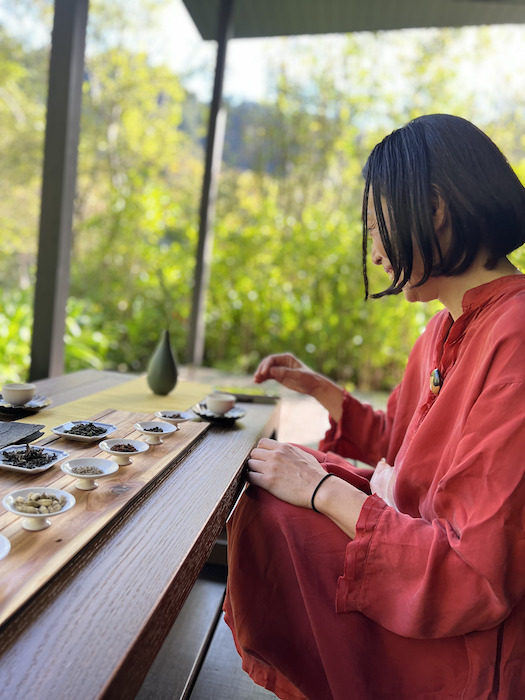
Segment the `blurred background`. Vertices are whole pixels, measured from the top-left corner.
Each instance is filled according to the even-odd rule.
[[[352,389],[384,392],[400,380],[409,349],[439,305],[411,306],[399,297],[365,301],[361,269],[361,169],[371,148],[389,131],[423,113],[448,112],[468,118],[489,134],[507,156],[520,178],[525,182],[525,26],[505,25],[448,29],[403,30],[308,37],[232,40],[228,49],[224,94],[228,110],[224,156],[218,192],[211,279],[207,301],[204,365],[233,373],[251,373],[265,354],[287,350]],[[90,368],[143,372],[164,327],[168,328],[180,362],[185,363],[192,295],[206,134],[217,44],[201,40],[181,0],[90,0],[70,284],[65,334],[65,371]],[[0,376],[4,382],[27,379],[30,357],[53,0],[0,0]],[[369,269],[372,292],[387,286],[379,271]],[[524,268],[525,250],[518,251],[513,262]]]

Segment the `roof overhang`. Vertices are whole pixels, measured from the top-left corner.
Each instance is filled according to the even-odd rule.
[[[233,0],[233,38],[248,38],[316,34],[345,33],[359,31],[371,31],[429,27],[451,27],[502,24],[516,24],[525,23],[525,0]],[[217,39],[217,25],[221,0],[183,0],[202,38],[208,40]]]

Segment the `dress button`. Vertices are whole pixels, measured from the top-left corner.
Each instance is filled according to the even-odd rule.
[[[443,383],[443,380],[438,369],[433,369],[430,375],[430,390],[434,395],[438,394]]]

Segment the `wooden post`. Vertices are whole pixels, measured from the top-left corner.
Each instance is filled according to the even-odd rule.
[[[63,370],[65,318],[70,276],[70,257],[78,146],[79,137],[85,42],[89,0],[55,0],[55,6],[50,63],[40,223],[30,375],[31,381],[61,374]]]
[[[213,93],[210,111],[206,151],[206,156],[200,210],[199,233],[194,280],[193,298],[188,343],[188,353],[187,362],[196,366],[201,366],[204,353],[205,329],[205,311],[213,244],[213,228],[218,181],[223,150],[226,119],[226,111],[222,104],[222,93],[228,40],[233,36],[233,8],[234,0],[221,0],[218,20],[217,55]]]

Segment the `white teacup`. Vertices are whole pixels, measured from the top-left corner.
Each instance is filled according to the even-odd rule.
[[[223,415],[233,408],[236,402],[235,395],[216,392],[206,396],[206,406],[209,411],[218,415]]]
[[[35,396],[36,387],[34,384],[24,383],[13,383],[4,385],[1,392],[4,400],[10,404],[16,406],[21,406],[27,404]]]

